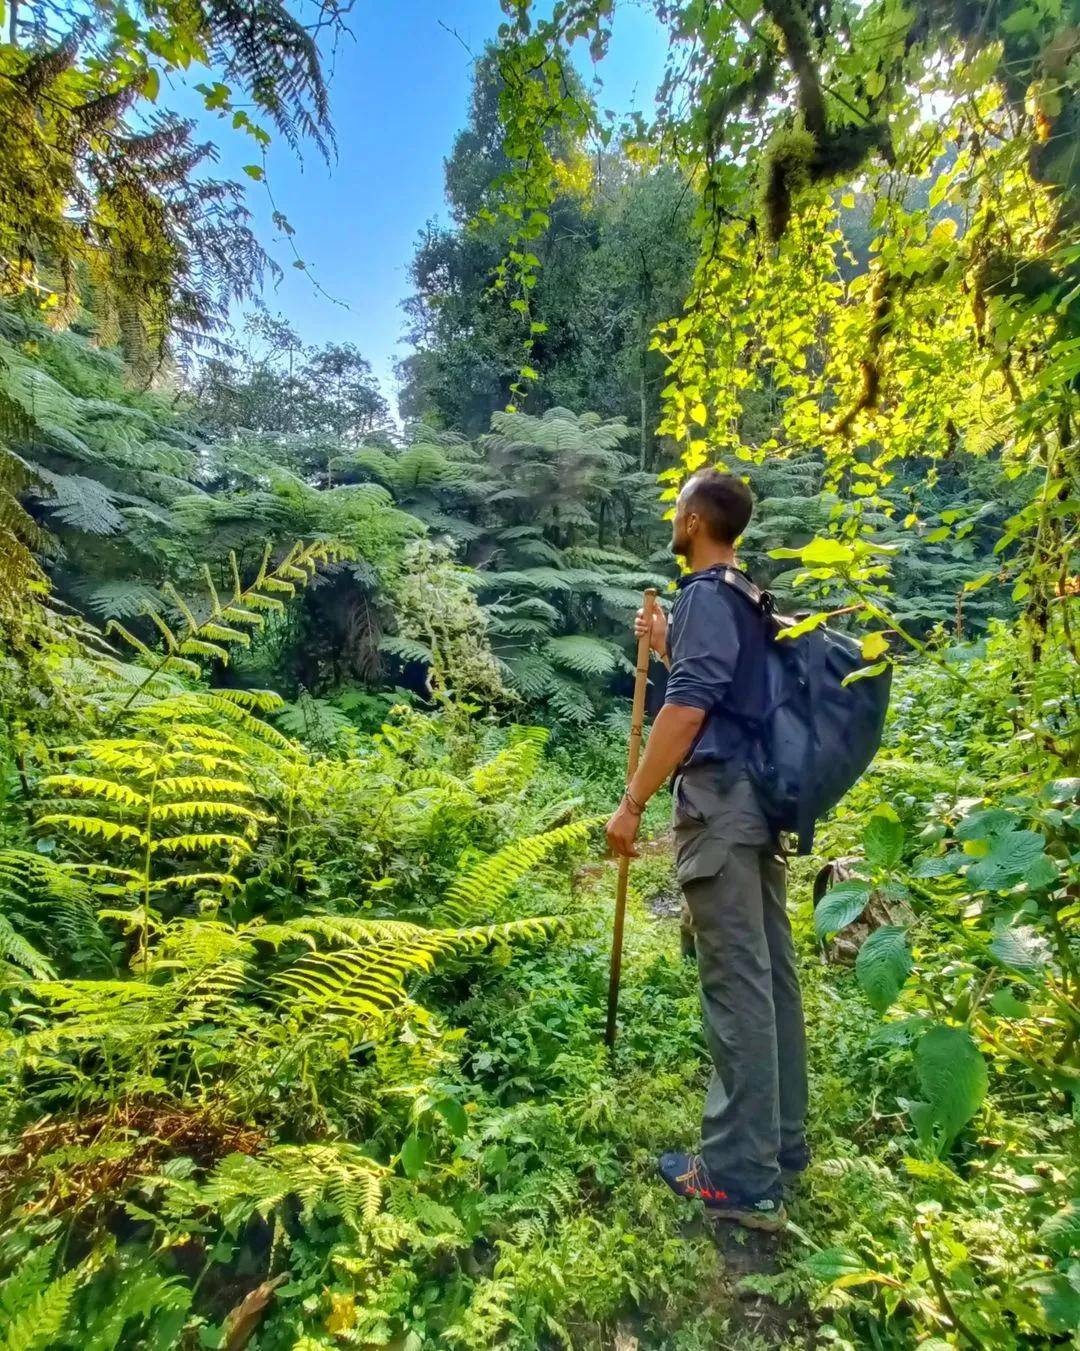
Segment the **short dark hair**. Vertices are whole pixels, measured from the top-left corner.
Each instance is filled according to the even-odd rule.
[[[686,506],[703,518],[710,534],[718,543],[733,544],[746,528],[753,514],[754,496],[748,485],[736,475],[708,468],[693,474],[686,486]]]

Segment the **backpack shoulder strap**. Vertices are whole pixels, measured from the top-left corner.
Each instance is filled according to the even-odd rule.
[[[775,602],[771,593],[757,587],[743,572],[731,567],[718,567],[715,576],[740,594],[763,616],[771,616],[775,614]]]

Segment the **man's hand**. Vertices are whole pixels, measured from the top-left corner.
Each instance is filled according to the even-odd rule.
[[[605,828],[607,840],[610,848],[615,855],[633,858],[638,856],[639,852],[634,843],[640,826],[640,815],[631,810],[624,799],[609,820]]]
[[[652,610],[652,616],[649,643],[651,649],[663,658],[667,650],[667,637],[668,623],[667,618],[659,603],[654,603]],[[640,608],[635,615],[634,630],[635,636],[639,638],[647,627],[644,609]]]

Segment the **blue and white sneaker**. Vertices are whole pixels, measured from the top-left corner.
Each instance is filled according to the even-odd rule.
[[[700,1155],[670,1152],[661,1156],[658,1167],[660,1176],[676,1195],[701,1200],[711,1218],[733,1221],[746,1227],[775,1232],[783,1228],[786,1222],[786,1211],[778,1194],[754,1198],[718,1187],[714,1184]]]

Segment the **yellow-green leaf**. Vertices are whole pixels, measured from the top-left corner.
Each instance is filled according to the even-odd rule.
[[[863,638],[860,649],[864,660],[872,662],[889,650],[890,645],[888,639],[882,631],[875,631],[868,634]]]

